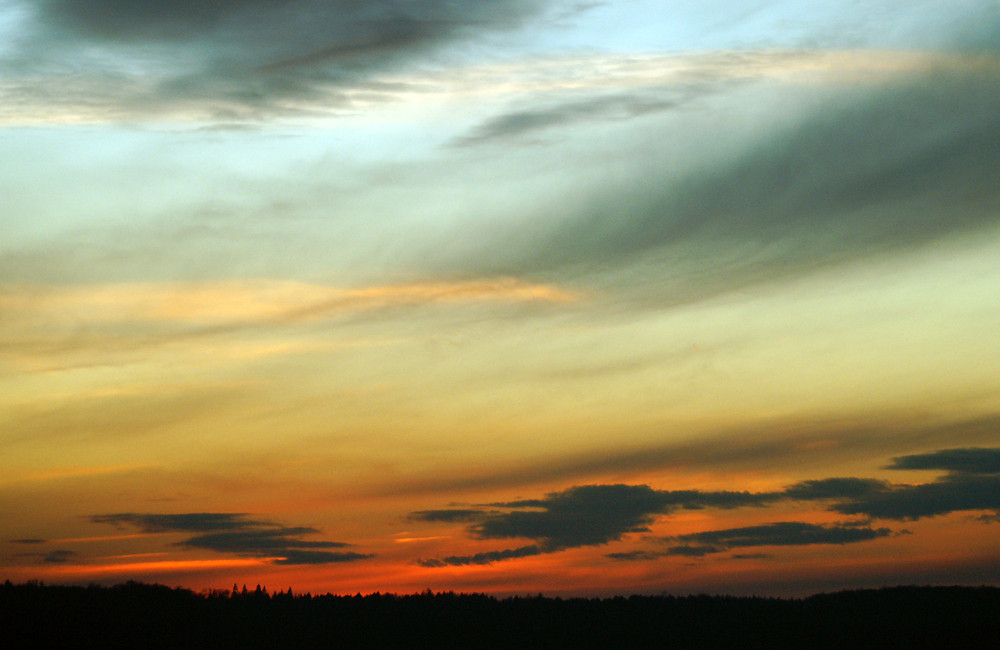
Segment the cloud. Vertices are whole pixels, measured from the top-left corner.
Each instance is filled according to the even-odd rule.
[[[111,524],[119,527],[130,525],[148,533],[181,532],[203,532],[225,530],[241,530],[266,523],[247,519],[245,513],[205,513],[159,514],[117,513],[118,514],[94,515],[89,518],[93,523]]]
[[[337,287],[298,282],[261,279],[229,282],[173,283],[119,283],[63,288],[9,289],[0,293],[13,318],[32,323],[57,316],[91,322],[183,322],[212,324],[295,321],[403,306],[487,302],[537,302],[564,303],[579,300],[579,294],[558,286],[524,281],[509,277],[460,281],[438,281],[354,287]]]
[[[659,555],[673,555],[691,557],[701,557],[708,554],[717,553],[727,550],[723,547],[703,545],[679,545],[671,547],[666,551]]]
[[[630,561],[641,561],[657,559],[663,556],[662,552],[639,550],[622,552],[606,554],[606,557],[617,560]]]
[[[932,453],[903,456],[894,458],[886,468],[900,470],[942,470],[958,474],[1000,474],[1000,449],[992,448],[957,448],[937,451]]]
[[[318,529],[310,527],[287,527],[269,521],[252,519],[241,513],[202,513],[160,514],[118,513],[92,516],[90,521],[120,526],[130,525],[148,533],[194,532],[199,533],[173,545],[189,548],[196,548],[253,557],[270,558],[277,564],[318,564],[346,562],[369,558],[374,555],[347,551],[316,550],[345,548],[351,545],[342,542],[305,540],[302,536],[320,533]]]
[[[8,540],[12,543],[32,545],[45,543],[48,540],[36,538],[23,538],[21,539],[16,539]]]
[[[601,96],[560,103],[550,107],[515,111],[495,117],[481,124],[468,134],[454,141],[456,146],[469,146],[497,140],[507,141],[527,135],[584,121],[625,119],[677,107],[679,99],[647,93],[620,93],[612,95]]]
[[[647,485],[585,485],[547,494],[544,498],[487,503],[480,509],[469,508],[416,511],[409,519],[433,523],[467,523],[467,534],[474,539],[530,539],[535,544],[511,549],[419,561],[424,566],[481,564],[587,546],[594,546],[622,540],[627,534],[647,532],[656,519],[682,509],[767,507],[785,501],[825,502],[827,510],[874,519],[909,520],[961,511],[995,510],[1000,517],[1000,471],[994,476],[996,448],[963,448],[894,458],[893,469],[930,466],[954,471],[937,481],[917,485],[895,484],[878,479],[847,477],[806,480],[778,491],[762,492],[734,491],[656,490]],[[613,553],[607,557],[624,560],[644,560],[671,555],[696,557],[744,547],[858,543],[892,535],[892,530],[858,521],[827,525],[798,522],[784,522],[687,534],[661,539],[672,544],[666,551],[631,550]],[[981,520],[991,524],[997,518],[990,514]]]
[[[274,561],[275,564],[290,565],[323,564],[349,562],[366,559],[374,557],[374,554],[366,554],[354,552],[334,552],[307,550],[301,550],[293,548],[286,548],[282,550],[283,557]]]
[[[50,552],[44,556],[44,562],[49,563],[63,563],[77,555],[74,551],[62,549],[56,550]]]
[[[725,549],[764,546],[795,546],[821,544],[845,544],[870,540],[891,535],[892,531],[887,528],[873,528],[851,524],[824,525],[799,522],[778,522],[762,525],[709,531],[676,536],[670,539],[694,544],[701,548],[719,549],[707,551],[715,553]],[[670,552],[675,554],[677,547],[671,547]]]
[[[577,123],[621,120],[663,111],[685,108],[694,102],[722,93],[749,82],[780,79],[815,85],[818,77],[835,84],[846,77],[862,81],[884,81],[894,75],[923,69],[931,65],[956,66],[961,59],[927,52],[906,52],[775,50],[755,51],[737,50],[725,52],[689,52],[636,56],[599,57],[547,61],[530,75],[524,70],[525,80],[511,86],[508,91],[529,94],[511,102],[512,108],[485,120],[451,143],[457,146],[471,146],[498,141],[531,142],[529,136]],[[485,93],[489,90],[473,84],[476,93]]]
[[[718,295],[892,252],[920,247],[949,235],[996,226],[1000,205],[990,171],[1000,165],[1000,126],[992,115],[1000,97],[1000,78],[994,57],[991,62],[939,67],[933,64],[851,92],[830,92],[821,105],[794,104],[779,124],[768,124],[761,138],[733,132],[719,134],[715,157],[685,148],[683,140],[666,149],[641,146],[642,131],[594,159],[614,161],[613,169],[555,207],[546,202],[541,227],[502,230],[455,266],[474,265],[481,273],[594,276],[593,282],[620,283],[622,299],[646,300],[657,309],[700,301]],[[625,99],[582,99],[547,107],[519,108],[481,125],[467,136],[464,143],[516,136],[582,119],[605,119],[623,110]],[[705,111],[739,115],[739,94],[728,93]],[[687,121],[665,122],[660,127],[671,134],[685,128]],[[580,159],[581,174],[587,171],[586,157]]]
[[[945,449],[929,453],[895,457],[886,468],[897,470],[942,470],[949,473],[932,482],[913,485],[891,483],[872,479],[840,478],[807,481],[791,486],[784,492],[789,498],[807,500],[829,500],[834,502],[828,507],[833,511],[882,519],[911,520],[963,511],[989,510],[1000,511],[1000,449],[972,447]]]
[[[221,2],[138,0],[42,0],[34,6],[24,27],[27,37],[18,39],[11,70],[24,70],[23,80],[40,81],[39,70],[49,73],[39,88],[25,92],[67,101],[47,86],[62,83],[69,102],[85,107],[89,103],[106,104],[109,113],[192,111],[224,117],[326,110],[332,105],[347,106],[351,101],[344,88],[363,86],[375,72],[397,69],[424,60],[447,45],[519,26],[546,6],[539,0],[500,0],[486,4],[464,0],[443,3],[432,0],[377,0],[369,3],[352,0],[226,0]],[[52,73],[75,61],[73,78]]]
[[[831,510],[847,514],[859,514],[874,518],[902,520],[911,520],[963,511],[990,510],[1000,511],[1000,476],[950,476],[931,483],[914,485],[894,485],[883,491],[840,501],[830,506]]]
[[[419,565],[430,568],[447,566],[484,565],[503,560],[539,555],[547,551],[537,545],[529,545],[512,549],[483,552],[465,556],[451,556],[439,559],[421,559],[417,561]]]
[[[123,354],[169,343],[190,341],[205,337],[298,325],[323,319],[338,320],[398,317],[398,310],[442,307],[449,305],[493,305],[516,314],[523,305],[564,305],[581,300],[582,294],[560,286],[522,281],[508,276],[460,281],[435,281],[343,287],[298,282],[261,279],[239,281],[190,283],[164,282],[113,283],[74,287],[44,288],[37,286],[0,289],[0,301],[5,305],[5,319],[0,325],[0,353],[16,358],[27,367],[49,368],[52,363],[68,363],[74,353]],[[230,355],[247,357],[298,353],[304,344],[285,341],[261,346],[241,341],[233,346]],[[87,324],[87,333],[69,342],[58,333],[68,323]],[[224,341],[214,348],[227,356]],[[361,340],[365,346],[377,340]]]
[[[412,512],[408,516],[409,519],[417,521],[434,522],[474,522],[479,521],[490,514],[481,510],[469,509],[442,509],[438,510],[429,510]]]
[[[826,479],[809,480],[794,484],[785,490],[785,495],[792,499],[811,500],[857,498],[885,491],[890,488],[888,482],[875,479],[851,478],[830,478]]]
[[[441,477],[437,474],[395,482],[380,482],[376,489],[386,490],[380,494],[451,492],[468,487],[509,489],[518,486],[546,483],[551,484],[588,477],[683,470],[694,467],[716,471],[745,471],[749,469],[783,470],[790,463],[805,467],[817,467],[835,460],[848,461],[861,457],[880,457],[886,454],[885,429],[894,429],[892,444],[898,449],[919,449],[946,439],[976,444],[992,441],[1000,424],[1000,415],[990,414],[979,418],[945,424],[929,423],[924,419],[892,419],[882,418],[846,423],[787,420],[758,425],[752,431],[742,427],[712,436],[686,441],[626,447],[619,445],[593,448],[551,459],[522,461],[510,466],[499,465],[487,470]],[[875,479],[852,479],[848,481],[879,481]]]
[[[549,493],[545,498],[485,504],[492,510],[474,511],[468,509],[423,511],[414,513],[410,517],[427,521],[474,521],[467,529],[470,536],[479,539],[533,539],[537,544],[511,550],[482,553],[476,555],[424,561],[424,566],[437,566],[436,562],[447,564],[479,564],[584,546],[599,545],[619,540],[628,533],[645,532],[656,517],[679,509],[728,508],[764,505],[780,497],[779,493],[717,492],[655,490],[646,485],[618,485],[576,486],[560,492]]]
[[[664,551],[638,551],[608,554],[609,558],[620,560],[648,560],[668,556],[700,557],[711,554],[721,553],[736,548],[767,546],[802,546],[820,544],[834,544],[838,545],[861,542],[890,536],[894,532],[886,527],[876,529],[852,523],[829,525],[814,524],[799,522],[778,522],[754,526],[708,531],[663,538],[659,541],[666,543],[675,542]],[[759,553],[739,556],[742,558],[760,557]]]
[[[512,508],[512,512],[489,516],[469,529],[472,536],[483,539],[524,538],[540,540],[544,548],[551,550],[602,544],[620,539],[626,533],[647,531],[656,516],[679,509],[730,508],[753,505],[760,506],[776,499],[775,494],[755,494],[747,492],[657,491],[646,485],[617,485],[577,486],[560,492],[551,493],[544,499],[488,504],[495,507]]]
[[[78,554],[73,550],[59,549],[46,552],[20,553],[14,555],[17,557],[40,558],[46,563],[65,563]],[[36,544],[44,542],[46,540],[10,540],[13,542],[25,544]]]
[[[194,548],[204,548],[221,552],[248,553],[255,553],[267,551],[278,551],[289,548],[342,548],[350,545],[345,543],[325,541],[308,541],[297,539],[298,536],[318,533],[317,529],[302,527],[277,527],[273,528],[241,530],[200,534],[177,544]]]

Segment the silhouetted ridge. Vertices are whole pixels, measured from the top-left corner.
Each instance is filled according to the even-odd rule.
[[[636,596],[601,599],[527,597],[497,598],[481,594],[425,593],[402,596],[378,593],[365,596],[301,595],[258,588],[196,594],[188,590],[131,582],[113,587],[44,586],[37,583],[15,585],[8,582],[0,587],[0,645],[7,647],[132,647],[155,648],[208,647],[318,647],[557,648],[561,647],[762,648],[992,648],[1000,637],[1000,589],[991,587],[903,587],[822,594],[803,599],[712,596]]]

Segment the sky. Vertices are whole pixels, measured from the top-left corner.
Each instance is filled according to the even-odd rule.
[[[899,584],[1000,584],[1000,135],[1000,3],[993,0],[620,0],[452,0],[0,0],[0,580],[111,584],[133,579],[206,590],[245,584],[320,593],[447,591],[592,596],[638,593],[794,594]]]

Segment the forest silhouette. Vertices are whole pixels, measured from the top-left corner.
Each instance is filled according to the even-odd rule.
[[[410,595],[374,594],[356,596],[295,594],[290,590],[270,593],[262,586],[196,593],[186,589],[133,582],[112,586],[52,586],[34,582],[14,585],[8,581],[0,589],[0,647],[131,647],[154,648],[207,647],[262,648],[292,647],[351,648],[433,647],[440,648],[570,648],[593,647],[640,648],[993,648],[1000,637],[1000,589],[993,587],[898,587],[822,594],[800,599],[718,596],[621,596],[605,599],[530,597],[499,598],[483,594],[423,593]]]

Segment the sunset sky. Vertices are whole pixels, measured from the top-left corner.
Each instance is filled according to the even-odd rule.
[[[318,593],[453,591],[563,595],[696,592],[789,595],[887,584],[1000,584],[1000,3],[993,0],[493,0],[0,0],[0,580],[69,583],[147,581],[203,589],[245,584]]]

